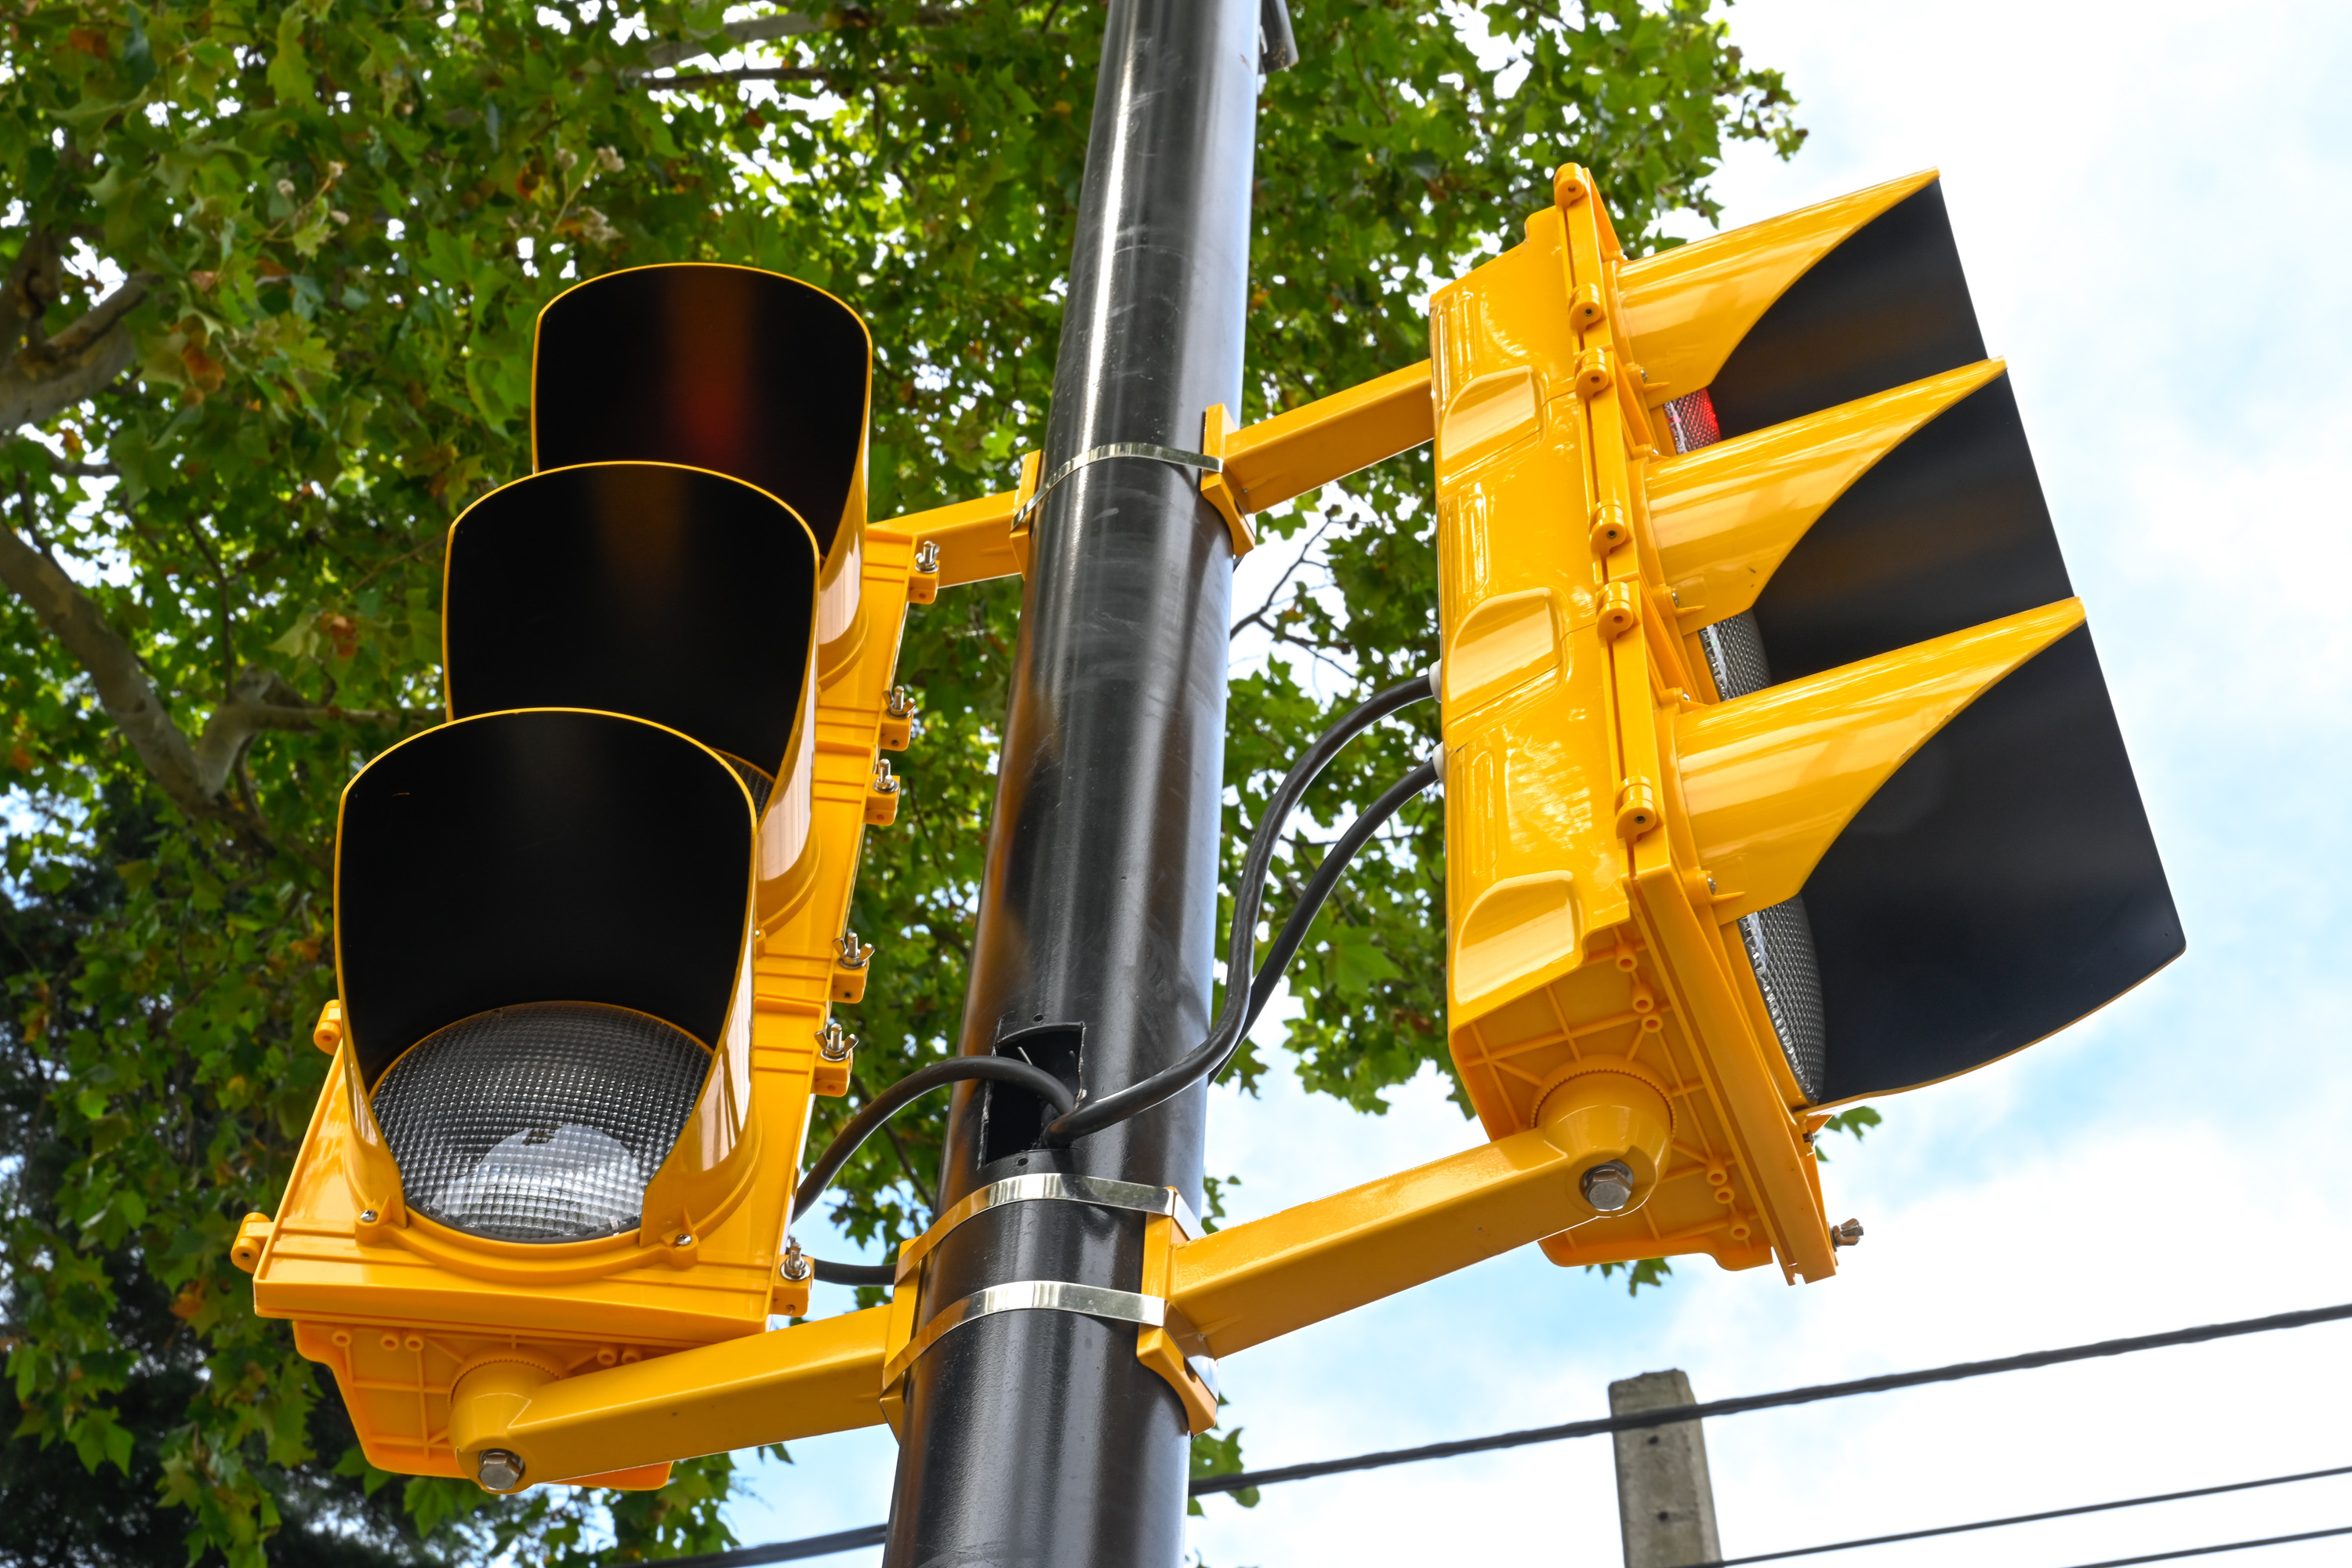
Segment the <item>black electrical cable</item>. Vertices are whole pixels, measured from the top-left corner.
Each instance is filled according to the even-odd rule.
[[[1728,1415],[2242,1336],[2352,1320],[2351,1303],[1982,1361],[1664,1409],[1323,1462],[1193,1479],[1188,1489],[1193,1498],[1333,1474],[1576,1437],[1642,1429]],[[877,1524],[859,1531],[672,1561],[672,1568],[745,1568],[880,1542],[887,1527]],[[2352,1526],[2304,1535],[2285,1536],[2079,1566],[2075,1568],[2126,1568],[2132,1564],[2352,1533]],[[2280,1480],[2309,1479],[2336,1472],[2322,1471]],[[2255,1481],[2213,1490],[2272,1484]]]
[[[1402,777],[1358,818],[1334,844],[1304,886],[1297,902],[1268,950],[1251,987],[1248,1008],[1234,1046],[1236,1050],[1280,984],[1286,967],[1303,942],[1316,917],[1353,857],[1394,812],[1438,781],[1434,759],[1426,761]]]
[[[794,1194],[792,1215],[795,1221],[814,1204],[862,1143],[898,1110],[923,1095],[959,1081],[982,1079],[1005,1083],[1034,1094],[1066,1113],[1076,1104],[1073,1091],[1056,1076],[1016,1058],[991,1056],[959,1057],[916,1069],[873,1098],[847,1123],[809,1167]],[[817,1279],[835,1284],[887,1285],[895,1275],[891,1265],[837,1265],[811,1258]]]
[[[1853,1540],[1694,1564],[1692,1568],[1728,1568],[1899,1542],[2217,1495],[2352,1474],[2352,1465],[2147,1496]]]
[[[1283,826],[1314,781],[1347,742],[1387,715],[1434,695],[1428,677],[1415,677],[1376,694],[1326,731],[1299,757],[1269,798],[1236,882],[1225,976],[1226,1000],[1205,1040],[1182,1058],[1146,1079],[1063,1114],[1045,1128],[1040,1142],[1056,1148],[1154,1107],[1222,1069],[1244,1036],[1248,1005],[1255,990],[1252,967],[1256,925],[1268,874]]]
[[[807,1210],[866,1138],[898,1110],[929,1089],[966,1079],[989,1079],[1027,1089],[1048,1101],[1058,1113],[1043,1141],[1055,1147],[1159,1103],[1198,1078],[1213,1076],[1230,1059],[1346,864],[1389,815],[1435,781],[1434,764],[1426,762],[1383,795],[1339,840],[1307,884],[1307,891],[1276,939],[1266,965],[1245,990],[1238,987],[1255,949],[1256,916],[1279,830],[1306,791],[1347,742],[1391,713],[1433,695],[1431,679],[1423,675],[1386,689],[1349,712],[1303,752],[1273,795],[1252,843],[1237,891],[1233,951],[1228,968],[1228,999],[1209,1041],[1168,1070],[1088,1105],[1084,1118],[1076,1118],[1074,1094],[1058,1078],[1015,1058],[969,1057],[920,1068],[869,1102],[809,1168],[794,1195],[793,1218]],[[886,1287],[896,1279],[893,1266],[834,1263],[812,1258],[820,1283]]]

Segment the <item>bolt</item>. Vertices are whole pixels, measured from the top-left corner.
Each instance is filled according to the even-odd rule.
[[[907,687],[901,685],[893,688],[886,709],[889,716],[896,719],[910,718],[915,709],[914,699]]]
[[[674,1247],[681,1249],[688,1248],[694,1246],[696,1238],[690,1231],[681,1231],[674,1236],[671,1242]]]
[[[486,1490],[496,1492],[510,1491],[520,1487],[524,1478],[525,1467],[520,1457],[508,1450],[493,1448],[485,1450],[478,1456],[477,1473],[479,1485]]]
[[[1610,1161],[1587,1170],[1581,1179],[1581,1191],[1587,1202],[1597,1211],[1606,1214],[1620,1213],[1630,1205],[1634,1194],[1633,1173],[1623,1162]]]
[[[813,1276],[813,1264],[796,1241],[791,1241],[780,1267],[780,1274],[787,1281],[796,1283],[806,1282]]]
[[[862,945],[854,932],[849,932],[837,939],[838,963],[841,968],[855,970],[866,967],[874,951],[871,945]]]
[[[848,1059],[856,1044],[856,1037],[846,1035],[838,1020],[830,1020],[817,1035],[821,1056],[826,1062],[838,1063]]]
[[[940,548],[937,541],[926,540],[919,544],[914,558],[914,564],[919,573],[929,574],[938,572],[940,559]]]
[[[378,1211],[373,1208],[369,1208],[362,1211],[359,1216],[360,1223],[365,1225],[373,1225],[378,1222],[379,1215]]]
[[[889,761],[885,757],[877,760],[874,771],[872,787],[875,793],[885,795],[896,793],[899,786],[898,781],[893,776]]]
[[[1831,1237],[1833,1247],[1849,1247],[1858,1245],[1864,1233],[1864,1228],[1858,1220],[1851,1218],[1842,1224],[1832,1228]]]

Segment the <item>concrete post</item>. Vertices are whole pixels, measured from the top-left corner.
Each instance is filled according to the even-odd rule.
[[[1624,1568],[1682,1568],[1717,1561],[1721,1554],[1702,1426],[1696,1421],[1613,1434]],[[1679,1369],[1647,1373],[1610,1384],[1612,1414],[1620,1415],[1696,1403],[1687,1375]]]

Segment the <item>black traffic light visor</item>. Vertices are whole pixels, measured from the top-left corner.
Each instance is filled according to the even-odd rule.
[[[870,392],[871,341],[857,312],[824,290],[789,277],[749,268],[707,264],[673,264],[623,270],[582,282],[550,302],[538,320],[532,398],[534,467],[546,469],[589,462],[632,459],[688,465],[733,476],[780,498],[807,522],[822,552],[829,553],[863,462]]]
[[[1718,429],[1727,439],[1982,360],[1986,354],[1938,182],[1933,180],[1857,229],[1791,283],[1739,341],[1707,387]]]
[[[1921,1085],[1986,1064],[2068,1025],[2136,985],[2184,951],[2184,938],[2088,630],[2077,628],[1984,693],[1910,758],[1843,829],[1801,890],[1818,968],[1826,1038],[1821,1100],[1842,1101]],[[2009,380],[2001,374],[1932,418],[1857,479],[1781,561],[1751,610],[1771,684],[1797,679],[2073,596]],[[1739,342],[1707,387],[1719,431],[1727,440],[1982,361],[1985,353],[1939,186],[1932,181],[1862,226],[1790,285]]]
[[[819,562],[811,532],[785,503],[747,483],[698,468],[635,462],[585,465],[541,472],[489,493],[451,528],[443,608],[446,689],[453,719],[521,708],[572,707],[624,714],[666,725],[774,776],[787,757],[811,673]]]
[[[1860,476],[1824,510],[1787,554],[1752,607],[1773,683],[1795,679],[2074,596],[2008,377],[2004,373],[1929,420]]]
[[[349,1035],[369,1086],[408,1047],[443,1026],[493,1008],[541,1002],[594,1002],[651,1015],[713,1047],[721,1037],[744,959],[752,893],[754,821],[751,798],[729,764],[706,747],[659,725],[607,713],[553,709],[492,713],[432,729],[398,744],[365,767],[343,793],[335,863],[337,963]]]
[[[1850,821],[1802,888],[1818,966],[1827,1037],[1822,1100],[1847,1100],[1922,1085],[1984,1065],[2063,1027],[2128,990],[2180,954],[2186,943],[2087,627],[2076,628],[1990,689],[1909,758]]]

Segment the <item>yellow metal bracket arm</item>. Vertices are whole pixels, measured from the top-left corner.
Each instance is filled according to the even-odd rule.
[[[1599,1217],[1580,1194],[1580,1174],[1612,1149],[1596,1146],[1562,1094],[1538,1128],[1190,1242],[1180,1242],[1174,1215],[1153,1215],[1149,1289],[1165,1280],[1168,1330],[1145,1327],[1138,1353],[1183,1393],[1192,1345],[1223,1357]],[[466,1374],[452,1394],[450,1438],[467,1474],[485,1449],[503,1449],[520,1460],[521,1485],[602,1475],[702,1453],[730,1450],[876,1425],[886,1419],[886,1363],[912,1330],[913,1280],[905,1280],[892,1304],[562,1379],[520,1362],[490,1361]],[[1213,1404],[1189,1414],[1196,1428],[1213,1417]]]
[[[1238,543],[1249,534],[1244,519],[1433,438],[1429,362],[1424,361],[1231,433],[1216,430],[1223,410],[1211,410],[1204,450],[1223,459],[1205,493],[1225,516]],[[1017,490],[898,517],[887,525],[940,547],[939,584],[945,586],[1016,574],[1023,571],[1022,548],[1014,534],[1026,493]]]

